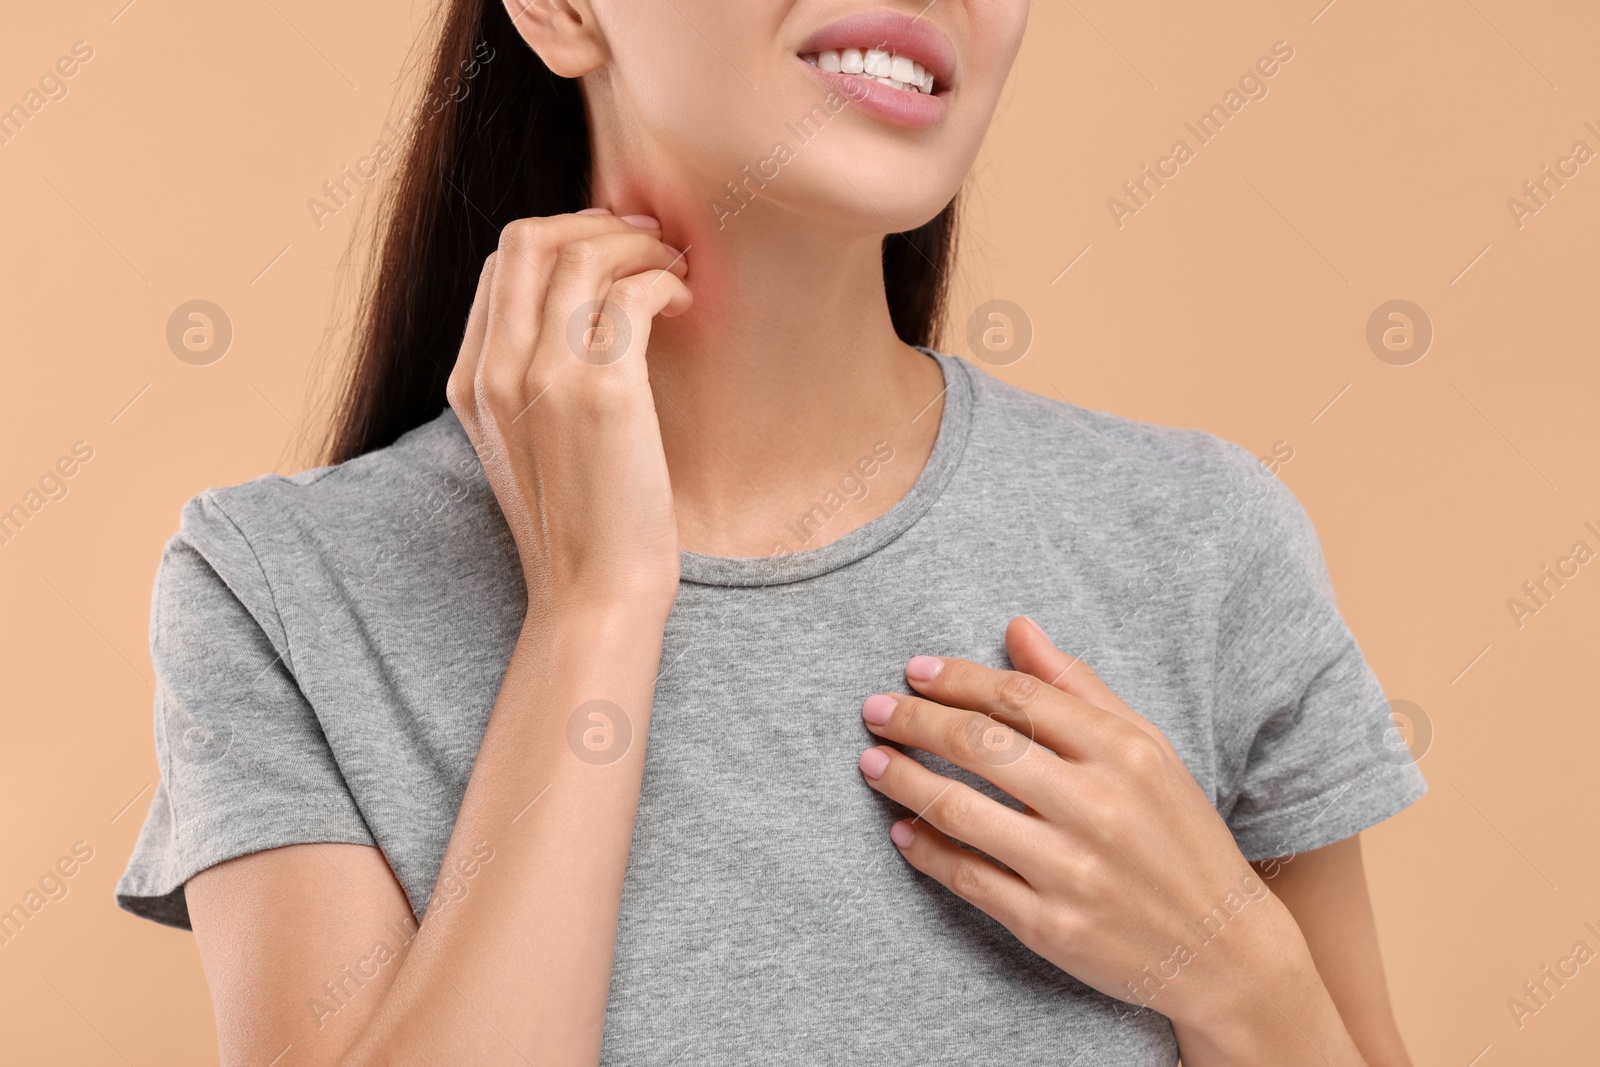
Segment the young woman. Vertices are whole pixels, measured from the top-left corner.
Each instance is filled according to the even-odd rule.
[[[763,1064],[1400,1065],[1407,1063],[1389,1008],[1356,835],[1423,793],[1416,767],[1392,756],[1384,696],[1337,612],[1313,529],[1291,493],[1239,446],[1033,397],[932,349],[955,237],[954,206],[1023,35],[1028,0],[453,0],[395,199],[329,467],[201,494],[163,555],[152,611],[161,786],[118,894],[129,911],[196,932],[226,1064]]]

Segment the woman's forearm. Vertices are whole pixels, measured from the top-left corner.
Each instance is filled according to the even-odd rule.
[[[494,857],[458,900],[433,902],[392,986],[342,1063],[455,1062],[594,1066],[599,1058],[622,885],[638,801],[647,731],[665,621],[666,609],[608,597],[552,619],[530,616],[520,635],[484,736],[444,859],[444,870],[488,845]]]
[[[646,736],[667,615],[678,585],[679,540],[668,471],[644,356],[655,316],[680,313],[691,304],[683,253],[662,243],[658,219],[600,212],[513,221],[503,229],[497,252],[486,261],[446,395],[481,463],[515,544],[530,607],[479,748],[440,872],[491,848],[494,860],[456,900],[432,902],[395,982],[340,1063],[523,1063],[591,1067],[599,1061],[622,886],[639,798]],[[618,348],[611,328],[573,334],[567,324],[587,322],[596,306],[627,326]]]

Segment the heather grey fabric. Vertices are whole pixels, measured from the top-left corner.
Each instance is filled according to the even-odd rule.
[[[817,493],[818,506],[773,536],[790,554],[757,561],[684,555],[682,583],[670,617],[617,939],[603,1061],[608,1064],[1172,1065],[1177,1047],[1164,1017],[1099,995],[1019,946],[1005,929],[907,866],[886,835],[899,810],[862,783],[856,757],[870,743],[859,705],[873,691],[905,690],[901,666],[914,653],[957,655],[1004,667],[1004,623],[1026,612],[1168,735],[1252,859],[1318,848],[1397,813],[1425,792],[1421,773],[1391,743],[1385,697],[1336,608],[1314,530],[1295,497],[1246,450],[1202,432],[1156,427],[1034,396],[998,382],[963,361],[936,355],[947,379],[944,416],[933,453],[913,490],[888,513],[820,549],[804,548],[822,523],[843,522],[886,463],[903,463],[892,439]],[[390,447],[342,465],[203,493],[185,507],[156,579],[150,639],[160,683],[154,721],[162,779],[116,897],[128,911],[187,928],[183,881],[228,857],[296,842],[357,842],[381,847],[419,917],[435,891],[455,895],[481,868],[440,878],[441,859],[525,606],[510,535],[459,422],[449,410]]]

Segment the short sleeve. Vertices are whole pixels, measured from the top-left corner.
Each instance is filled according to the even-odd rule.
[[[150,636],[156,683],[154,707],[156,753],[160,774],[136,847],[115,890],[118,905],[134,914],[174,927],[191,928],[183,886],[193,874],[233,857],[295,843],[324,842],[375,843],[338,768],[316,716],[295,681],[291,652],[264,574],[244,534],[209,492],[186,505],[178,533],[166,544],[153,591]]]
[[[1396,742],[1388,700],[1337,608],[1321,546],[1309,517],[1295,495],[1244,448],[1225,443],[1237,532],[1230,554],[1228,579],[1218,625],[1216,703],[1225,783],[1221,806],[1242,853],[1252,861],[1307,851],[1349,837],[1399,812],[1424,795],[1427,786],[1408,749]]]

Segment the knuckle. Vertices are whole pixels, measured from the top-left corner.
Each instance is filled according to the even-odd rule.
[[[984,895],[985,879],[980,860],[974,856],[964,854],[953,861],[949,873],[949,886],[952,892],[969,902],[977,900]]]
[[[498,406],[512,402],[520,393],[521,377],[515,369],[508,367],[501,361],[486,361],[480,367],[478,373],[477,391],[481,393],[490,404]]]
[[[1164,758],[1161,746],[1151,736],[1141,729],[1129,727],[1116,742],[1116,750],[1121,763],[1130,770],[1142,772],[1152,771],[1159,767]]]
[[[536,248],[541,238],[544,229],[542,220],[530,218],[513,220],[502,229],[497,247],[497,253],[515,253]]]
[[[613,283],[606,301],[625,310],[633,310],[641,307],[647,302],[650,291],[649,283],[637,277],[629,277]]]
[[[445,393],[448,405],[459,413],[470,400],[471,396],[470,382],[464,381],[462,375],[457,373],[451,375],[447,381]]]
[[[995,721],[979,712],[967,712],[951,715],[941,726],[939,732],[944,748],[944,753],[958,762],[969,757],[974,753],[973,738],[979,735]]]
[[[1042,682],[1032,676],[1018,671],[1009,671],[1004,674],[997,688],[997,701],[1002,710],[1017,713],[1025,712],[1036,703]]]
[[[579,238],[562,245],[557,252],[557,266],[562,270],[587,273],[595,269],[601,258],[602,252],[597,242],[591,238]]]
[[[940,825],[949,835],[965,840],[970,832],[977,816],[977,794],[969,787],[958,785],[947,790],[937,802],[937,812]]]

